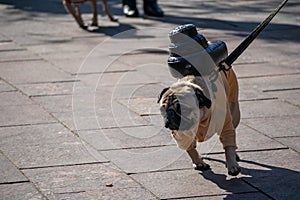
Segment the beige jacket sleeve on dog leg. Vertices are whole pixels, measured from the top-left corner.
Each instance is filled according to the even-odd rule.
[[[230,110],[229,105],[227,105],[226,115],[224,125],[222,131],[220,135],[220,141],[222,142],[223,146],[224,149],[229,146],[231,146],[237,148],[236,143],[236,132],[234,127],[233,126]]]
[[[192,144],[189,146],[187,150],[186,150],[188,154],[192,160],[193,163],[196,164],[203,164],[203,162],[196,148],[196,143],[198,143],[194,140]]]
[[[189,136],[181,132],[174,131],[173,130],[172,135],[176,142],[178,147],[181,149],[186,150],[193,144],[194,144],[194,140],[195,140],[193,136]]]

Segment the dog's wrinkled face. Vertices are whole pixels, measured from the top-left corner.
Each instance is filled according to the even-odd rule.
[[[164,119],[165,127],[173,131],[185,131],[194,129],[198,124],[201,118],[201,110],[205,105],[208,109],[211,105],[211,101],[205,96],[200,88],[192,84],[188,84],[180,83],[181,84],[176,84],[169,88],[165,88],[161,93],[159,97],[160,108],[161,114]]]

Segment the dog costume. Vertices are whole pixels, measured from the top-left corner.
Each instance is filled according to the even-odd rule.
[[[180,26],[170,32],[169,36],[171,40],[170,50],[171,54],[168,60],[169,68],[171,73],[174,77],[179,78],[179,81],[169,88],[161,97],[161,106],[168,103],[168,97],[174,91],[178,97],[179,93],[174,87],[185,82],[188,84],[196,84],[192,87],[197,87],[204,92],[204,95],[212,101],[212,105],[209,107],[203,107],[196,133],[185,131],[172,131],[172,134],[179,148],[187,150],[195,146],[196,141],[201,142],[205,141],[211,137],[214,133],[218,133],[224,148],[230,146],[237,148],[235,136],[235,129],[238,125],[240,120],[240,113],[238,99],[238,85],[236,76],[233,70],[217,72],[218,79],[214,80],[214,85],[218,91],[210,92],[209,82],[205,81],[203,77],[208,76],[213,72],[214,68],[205,68],[205,66],[197,65],[206,56],[203,54],[208,54],[211,63],[216,64],[228,55],[226,45],[222,41],[208,42],[203,35],[198,34],[195,26],[189,23],[188,25]],[[220,101],[214,101],[221,97],[217,97],[214,95],[226,95],[226,98]],[[204,49],[200,49],[194,46],[199,45]],[[226,94],[221,94],[223,89]],[[209,61],[203,63],[207,64]]]

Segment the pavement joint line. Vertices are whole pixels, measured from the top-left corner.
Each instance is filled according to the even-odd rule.
[[[27,49],[23,48],[18,48],[20,49],[17,48],[15,49],[4,49],[0,50],[0,54],[1,52],[5,52],[18,51],[27,51]]]
[[[78,190],[80,191],[76,191],[64,192],[56,192],[58,193],[53,192],[53,194],[76,194],[88,192],[85,190]]]
[[[100,130],[98,131],[103,130],[115,129],[130,128],[136,128],[141,127],[152,126],[150,125],[137,125],[133,126],[132,125],[128,126],[117,126],[111,127],[97,128],[83,129],[71,130],[75,132],[84,131],[82,132],[87,131],[95,131]]]
[[[112,162],[110,161],[104,161],[100,162],[99,161],[95,162],[90,162],[82,163],[68,164],[64,164],[52,165],[44,166],[28,167],[19,167],[19,170],[27,170],[38,169],[51,168],[66,167],[79,166],[86,165],[90,165],[103,164]]]
[[[280,98],[276,97],[270,97],[268,98],[259,98],[249,99],[245,99],[239,100],[239,102],[243,102],[256,101],[264,101],[273,100],[277,100]]]
[[[12,43],[14,41],[10,39],[6,39],[8,40],[0,40],[0,43]]]
[[[130,176],[131,175],[139,174],[143,174],[158,173],[168,172],[177,171],[183,171],[194,170],[191,164],[191,167],[187,167],[174,169],[168,169],[162,170],[164,169],[156,170],[147,171],[137,172],[131,172],[125,173]]]
[[[30,126],[41,125],[56,124],[58,123],[56,122],[46,122],[48,123],[44,122],[43,123],[39,123],[27,124],[22,124],[8,125],[0,125],[0,128],[4,128],[15,127]]]
[[[16,85],[24,85],[31,84],[29,85],[42,84],[48,84],[63,83],[67,83],[80,82],[80,80],[76,79],[72,79],[70,80],[63,80],[51,81],[47,81],[31,82],[19,83]]]
[[[241,153],[256,152],[260,152],[271,151],[286,150],[291,149],[288,147],[280,147],[278,148],[270,148],[262,149],[248,150],[238,150],[235,152]]]
[[[130,150],[145,149],[153,148],[162,147],[166,147],[177,146],[174,144],[168,144],[164,145],[155,145],[145,146],[133,147],[135,146],[131,147],[116,148],[106,149],[98,149],[97,151],[101,152],[112,151],[126,150]]]
[[[275,199],[271,196],[262,190],[258,187],[257,187],[249,182],[247,180],[242,177],[241,176],[241,180],[253,188],[257,190],[264,195],[273,200],[277,200]]]
[[[155,145],[145,146],[139,147],[141,146],[135,147],[134,146],[132,147],[114,148],[108,149],[99,149],[96,151],[102,152],[111,151],[128,150],[146,149],[152,148],[163,147],[169,147],[176,146],[176,144],[167,144],[163,145],[163,144],[161,145]],[[281,147],[277,148],[270,148],[262,149],[244,150],[237,150],[238,153],[257,152],[270,151],[284,150],[286,150],[291,149],[288,147]],[[205,153],[201,153],[201,156],[205,159],[210,159],[206,156],[213,155],[220,155],[225,153],[223,151],[219,151],[217,152]],[[204,157],[205,155],[206,157]]]
[[[0,63],[9,63],[7,62],[11,63],[16,62],[20,62],[35,61],[42,61],[45,59],[39,58],[30,58],[26,59],[22,59],[8,60],[0,60]]]
[[[228,195],[228,193],[224,193],[222,194],[216,194],[206,195],[202,195],[186,196],[180,197],[164,198],[160,199],[163,200],[175,200],[179,199],[177,200],[182,199],[192,199],[202,197],[219,197],[224,195]],[[248,192],[243,192],[229,193],[232,194],[246,194],[259,193],[259,191],[250,191]]]
[[[289,88],[275,89],[270,89],[262,90],[262,92],[270,92],[285,91],[296,90],[300,90],[300,87],[292,87],[294,88]]]
[[[260,75],[246,76],[242,76],[236,78],[240,79],[244,79],[259,78],[274,77],[289,76],[296,76],[300,74],[300,72],[296,72],[298,73],[290,73],[276,74]]]
[[[279,138],[277,139],[284,138],[296,138],[300,137],[300,135],[298,136],[297,136],[291,135],[293,136],[277,136],[272,138],[276,139]]]
[[[122,84],[122,86],[131,86],[140,85],[143,83],[126,83]],[[99,86],[104,87],[116,87],[115,83],[114,85],[108,84],[99,84]],[[148,82],[150,83],[146,83],[149,84],[160,84],[160,82]]]
[[[59,96],[71,96],[74,94],[70,93],[64,93],[66,94],[61,93],[63,94],[47,94],[33,95],[29,95],[29,98],[35,98],[44,97]]]
[[[93,72],[77,73],[71,73],[72,77],[73,76],[89,75],[104,74],[119,73],[131,72],[135,72],[138,70],[117,70],[113,71],[109,71],[97,72]]]
[[[76,36],[72,36],[71,39],[78,40],[76,39],[89,38],[101,38],[104,36],[96,34],[92,35],[90,34],[86,34],[88,35]]]
[[[29,180],[25,180],[23,181],[12,181],[4,182],[0,183],[0,185],[9,185],[13,184],[26,183],[30,183],[30,181]]]
[[[146,54],[156,54],[160,55],[164,54],[169,55],[169,51],[155,48],[142,48],[144,49],[139,49],[132,52],[127,53],[123,54],[120,55],[124,56],[137,55],[148,53]],[[113,54],[114,56],[118,56],[120,54]]]
[[[234,66],[245,65],[259,64],[263,64],[270,63],[269,61],[250,61],[246,62],[238,62],[235,64],[234,65]]]
[[[290,105],[294,106],[298,108],[300,108],[300,105],[298,104],[294,104],[296,103],[291,102],[288,100],[285,99],[282,101]]]
[[[296,114],[292,115],[286,114],[287,115],[274,116],[276,115],[268,116],[260,116],[246,117],[242,117],[240,118],[244,120],[249,119],[267,119],[265,118],[270,119],[274,118],[287,117],[291,117],[296,116],[294,117],[298,117],[300,116]],[[283,102],[285,102],[297,107],[298,107],[298,106],[286,101]]]
[[[16,92],[18,90],[8,90],[4,91],[1,91],[0,93],[7,93]]]
[[[236,150],[237,153],[241,153],[256,152],[272,151],[283,150],[287,150],[290,148],[288,147],[280,147],[278,148],[269,148],[263,149],[243,150]],[[217,155],[224,154],[224,151],[220,152],[222,151],[218,152],[204,153],[201,153],[201,157],[202,155],[203,159],[209,159],[207,160],[211,159],[203,156],[213,155]]]
[[[144,114],[140,114],[141,117],[152,116],[159,116],[160,114],[151,113],[147,114],[148,113]]]

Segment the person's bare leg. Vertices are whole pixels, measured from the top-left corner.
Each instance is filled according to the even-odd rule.
[[[91,26],[98,26],[98,18],[97,5],[96,0],[86,0],[89,1],[91,3],[91,7],[93,14]]]
[[[116,17],[112,16],[110,12],[109,11],[107,4],[107,0],[102,0],[102,3],[103,11],[108,17],[111,21],[118,21],[118,19]]]
[[[77,10],[76,11],[69,1],[63,0],[63,3],[66,9],[73,17],[79,26],[82,27],[84,26],[84,24],[79,14],[79,17],[78,14]],[[77,9],[76,7],[75,5],[76,10]]]

